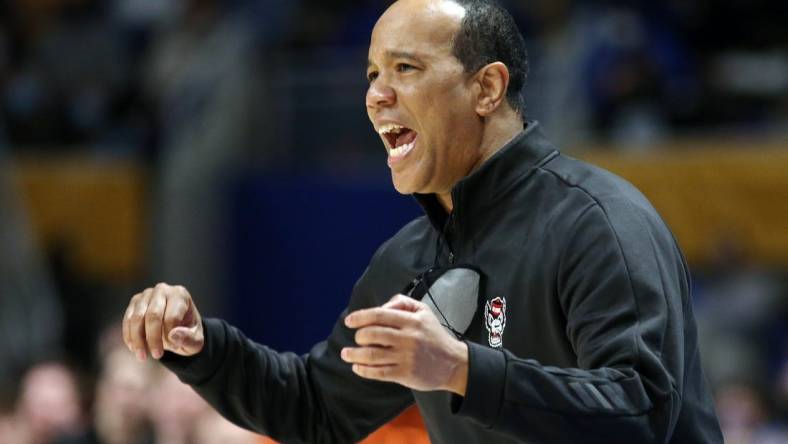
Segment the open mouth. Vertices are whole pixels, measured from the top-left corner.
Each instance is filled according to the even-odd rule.
[[[386,148],[391,158],[400,158],[405,156],[414,148],[418,133],[410,128],[395,124],[386,124],[379,128],[378,132],[384,139],[386,143]]]

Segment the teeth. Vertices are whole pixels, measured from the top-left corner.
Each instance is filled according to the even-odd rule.
[[[389,152],[390,157],[399,158],[397,157],[402,157],[406,155],[414,148],[415,144],[415,139],[413,142],[403,145],[397,148],[391,149]]]
[[[390,133],[399,134],[404,128],[405,127],[395,124],[385,124],[378,129],[378,134],[382,135]]]

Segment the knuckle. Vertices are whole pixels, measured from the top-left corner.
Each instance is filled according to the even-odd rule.
[[[161,308],[157,307],[150,307],[145,314],[145,320],[148,322],[153,322],[160,321],[163,316],[163,312]]]
[[[155,290],[159,291],[163,291],[169,288],[169,285],[163,282],[156,283]]]
[[[142,321],[144,318],[144,313],[140,311],[134,311],[134,312],[130,314],[130,320],[135,323]]]
[[[181,320],[177,318],[176,314],[171,311],[172,310],[168,310],[163,313],[162,318],[165,323],[174,323]]]
[[[191,303],[191,298],[189,294],[187,293],[173,293],[170,300],[173,301],[177,301],[178,304],[182,304],[184,308],[188,308],[192,302]]]

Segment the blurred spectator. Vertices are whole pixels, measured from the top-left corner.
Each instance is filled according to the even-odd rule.
[[[194,444],[258,444],[262,442],[262,437],[239,427],[226,420],[213,410],[208,410],[199,419],[196,426],[195,433]]]
[[[675,122],[697,108],[696,82],[694,78],[692,63],[687,51],[672,24],[663,22],[659,17],[650,17],[635,9],[618,7],[608,9],[605,14],[597,18],[594,28],[598,43],[587,55],[589,87],[594,108],[596,128],[615,142],[627,145],[644,145],[665,139],[672,131]]]
[[[24,443],[24,436],[20,425],[12,413],[4,411],[0,411],[0,442],[5,443]]]
[[[149,362],[140,363],[114,336],[120,337],[119,329],[111,329],[103,336],[101,370],[96,384],[92,423],[80,436],[63,438],[59,444],[146,444],[153,443],[147,417],[146,403],[154,365]]]
[[[788,442],[788,431],[783,424],[777,423],[765,395],[753,385],[743,382],[733,382],[721,386],[716,393],[716,407],[726,444],[782,444]]]
[[[206,402],[190,387],[182,382],[172,373],[160,366],[156,373],[155,381],[151,386],[148,395],[148,414],[152,424],[156,444],[189,444],[195,441],[195,432],[201,424],[202,418],[209,412],[210,408]]]
[[[715,258],[707,270],[697,270],[694,288],[697,318],[703,350],[704,367],[707,375],[714,386],[730,380],[738,380],[744,378],[756,378],[765,379],[775,376],[785,351],[785,343],[772,340],[773,332],[786,324],[785,315],[788,310],[788,300],[785,296],[787,290],[779,272],[771,270],[750,260],[744,247],[732,235],[720,240]]]
[[[563,0],[555,1],[543,0],[513,7],[519,12],[531,37],[528,41],[532,70],[525,94],[529,117],[543,121],[552,139],[562,146],[589,142],[590,137],[610,140],[628,146],[645,146],[665,138],[671,131],[672,124],[697,107],[692,63],[673,24],[663,22],[663,15],[648,15],[635,4],[628,6],[617,4],[587,4]]]
[[[788,308],[787,289],[780,274],[756,263],[749,258],[745,247],[735,236],[728,236],[719,241],[714,259],[707,270],[697,272],[694,286],[697,319],[706,375],[715,388],[716,407],[726,443],[743,444],[775,444],[788,442],[788,431],[784,417],[778,407],[782,405],[781,390],[779,385],[781,368],[785,361],[785,338],[776,332],[785,331]]]
[[[56,362],[47,362],[34,366],[27,372],[22,381],[19,401],[15,418],[20,431],[18,444],[50,444],[60,437],[75,436],[82,432],[85,424],[85,417],[83,413],[79,387],[75,375],[66,365]]]

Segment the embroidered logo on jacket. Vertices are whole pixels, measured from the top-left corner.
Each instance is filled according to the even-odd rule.
[[[487,330],[489,334],[488,336],[489,346],[496,348],[500,348],[502,345],[502,337],[506,323],[506,302],[505,298],[497,297],[492,300],[486,302],[484,314],[485,324]]]

